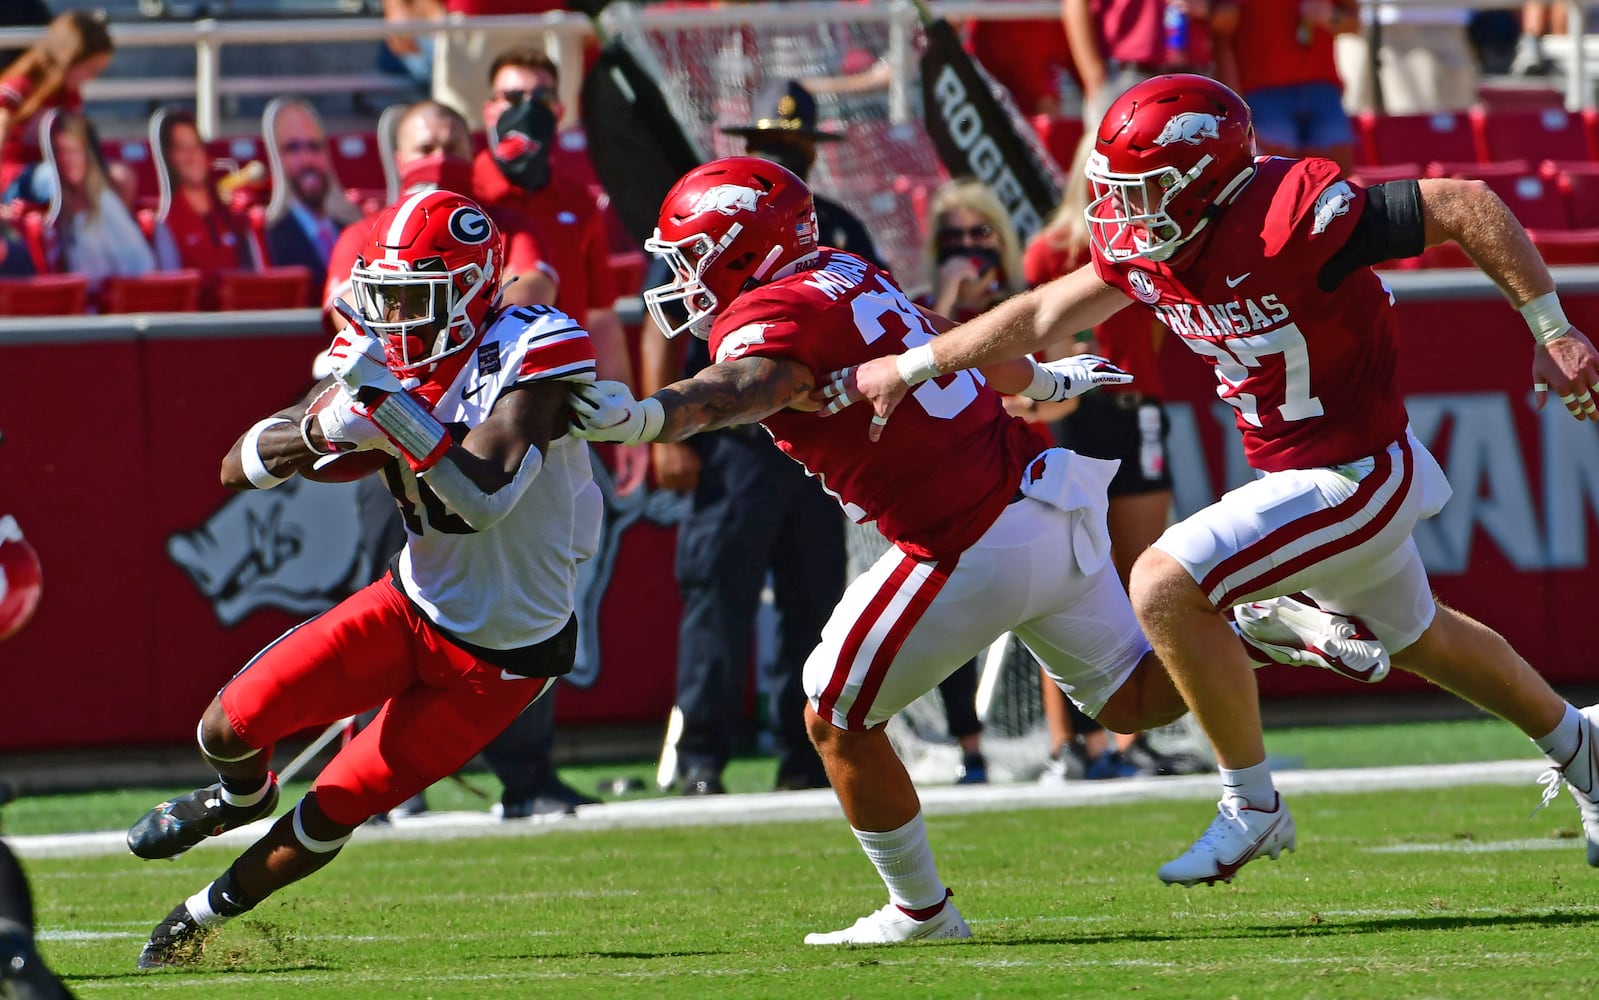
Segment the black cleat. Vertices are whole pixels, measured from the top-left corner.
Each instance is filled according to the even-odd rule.
[[[279,802],[280,791],[276,776],[269,774],[270,786],[267,796],[253,807],[233,807],[222,802],[222,784],[217,783],[172,800],[163,802],[146,814],[129,829],[127,840],[130,852],[143,859],[174,859],[205,839],[271,815]]]
[[[175,908],[155,927],[140,953],[137,962],[138,969],[154,969],[197,964],[202,954],[201,944],[204,929],[192,918],[184,902]]]

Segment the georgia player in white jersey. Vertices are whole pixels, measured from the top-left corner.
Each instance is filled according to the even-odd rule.
[[[1135,564],[1130,588],[1140,622],[1215,747],[1225,790],[1216,818],[1197,843],[1158,872],[1168,883],[1228,882],[1243,863],[1295,847],[1295,827],[1270,778],[1250,664],[1224,613],[1235,605],[1246,641],[1290,663],[1303,656],[1378,681],[1391,662],[1494,712],[1523,730],[1550,759],[1545,804],[1567,783],[1580,809],[1590,865],[1599,866],[1599,710],[1570,706],[1493,630],[1435,602],[1410,530],[1446,503],[1450,490],[1438,465],[1410,432],[1395,378],[1397,329],[1391,295],[1370,266],[1455,239],[1516,304],[1534,332],[1533,376],[1538,405],[1552,390],[1578,420],[1594,418],[1599,352],[1563,317],[1548,270],[1513,214],[1482,182],[1441,179],[1391,182],[1366,189],[1342,178],[1328,160],[1256,157],[1248,106],[1231,90],[1209,78],[1176,74],[1146,81],[1117,99],[1098,128],[1087,172],[1096,196],[1088,208],[1093,263],[998,308],[917,351],[841,373],[832,392],[844,403],[867,397],[884,419],[908,388],[929,375],[1014,357],[1100,322],[1132,301],[1152,310],[1215,369],[1221,398],[1234,406],[1249,462],[1262,475],[1170,529]]]
[[[824,420],[811,397],[815,373],[930,339],[934,327],[884,272],[852,254],[817,246],[813,198],[801,179],[766,159],[728,157],[690,171],[668,193],[650,249],[671,263],[676,279],[644,296],[660,328],[673,336],[688,328],[707,338],[715,363],[639,402],[619,382],[574,388],[573,407],[584,437],[628,443],[682,439],[700,431],[760,421],[781,449],[824,483],[856,521],[872,521],[895,546],[847,588],[804,667],[807,727],[849,822],[888,890],[889,904],[841,930],[806,935],[807,944],[878,943],[971,936],[934,865],[915,787],[886,737],[885,722],[1006,631],[1014,631],[1083,710],[1118,731],[1139,731],[1177,718],[1180,700],[1140,632],[1109,555],[1105,488],[1117,465],[1043,446],[983,379],[964,372],[924,386],[885,446],[865,442],[868,413]],[[1103,359],[1085,355],[1042,366],[1016,361],[983,372],[994,385],[1041,399],[1062,399],[1128,377]],[[673,301],[687,307],[687,320],[676,323],[664,310]]]
[[[474,201],[436,190],[409,196],[380,215],[352,275],[356,307],[340,306],[350,324],[327,353],[334,373],[298,402],[251,427],[223,463],[223,481],[234,488],[273,488],[291,477],[342,478],[381,466],[403,516],[408,537],[391,573],[272,643],[230,680],[205,713],[196,732],[203,758],[220,772],[218,783],[156,807],[131,827],[128,846],[140,858],[174,858],[205,838],[273,813],[279,795],[268,768],[272,745],[281,738],[380,706],[377,716],[320,772],[311,791],[215,881],[178,906],[155,928],[138,961],[143,968],[194,960],[185,944],[204,928],[250,909],[274,891],[328,864],[358,826],[458,770],[574,664],[576,567],[597,546],[602,506],[585,443],[565,434],[567,385],[594,381],[594,351],[578,323],[551,307],[499,308],[501,236]]]

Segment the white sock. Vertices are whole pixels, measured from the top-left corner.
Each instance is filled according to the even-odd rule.
[[[1256,765],[1236,770],[1218,768],[1224,790],[1224,798],[1242,799],[1245,805],[1260,809],[1274,809],[1277,803],[1277,796],[1268,765],[1265,761]]]
[[[936,867],[928,842],[922,815],[919,811],[912,820],[895,830],[883,832],[852,830],[888,889],[891,902],[905,909],[922,910],[940,904],[946,897],[946,888],[937,874]]]
[[[207,886],[189,898],[186,902],[186,908],[197,924],[202,927],[214,926],[224,922],[227,918],[217,914],[210,905],[209,896],[211,885]]]
[[[224,782],[221,796],[224,804],[238,808],[247,808],[259,804],[267,797],[274,777],[269,773],[264,779],[260,788],[253,792],[245,794],[231,792]]]
[[[1550,760],[1564,771],[1565,779],[1580,791],[1591,794],[1595,789],[1595,778],[1591,765],[1592,756],[1585,742],[1592,734],[1580,712],[1568,702],[1560,723],[1548,734],[1533,741]]]

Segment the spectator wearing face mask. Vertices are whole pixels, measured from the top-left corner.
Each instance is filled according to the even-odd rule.
[[[471,140],[465,120],[449,107],[427,99],[411,106],[400,117],[395,127],[394,159],[403,198],[422,191],[440,189],[472,197]],[[549,304],[555,300],[558,274],[548,261],[547,245],[538,226],[524,215],[510,208],[484,205],[485,211],[506,239],[504,278],[516,277],[503,291],[506,305]],[[351,272],[377,213],[348,227],[338,239],[330,255],[321,305],[329,310],[335,298],[349,296]]]
[[[474,159],[473,194],[483,205],[513,209],[531,218],[543,232],[553,265],[561,278],[555,306],[584,325],[597,352],[598,377],[634,385],[632,365],[621,323],[615,308],[618,292],[611,270],[609,237],[599,205],[587,185],[560,172],[551,159],[562,109],[558,101],[559,69],[540,49],[516,48],[501,53],[492,63],[488,76],[491,92],[482,109],[490,145]],[[619,446],[612,452],[617,493],[630,493],[642,482],[649,463],[646,446]]]

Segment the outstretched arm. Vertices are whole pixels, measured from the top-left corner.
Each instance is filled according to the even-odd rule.
[[[1534,351],[1533,366],[1536,405],[1541,408],[1549,391],[1553,391],[1577,419],[1599,419],[1594,393],[1599,390],[1599,354],[1586,336],[1568,323],[1557,298],[1554,279],[1521,224],[1493,191],[1482,181],[1447,179],[1425,179],[1418,182],[1427,246],[1454,240],[1505,293],[1527,321],[1537,343]]]
[[[934,376],[972,367],[988,368],[1006,360],[1020,358],[1101,323],[1130,302],[1119,290],[1101,280],[1088,265],[1007,301],[919,347],[898,355],[875,359],[838,375],[827,390],[831,411],[862,400],[871,402],[877,415],[871,429],[874,441],[881,432],[882,425],[911,387]],[[1010,390],[1009,379],[999,389]]]
[[[632,443],[659,441],[680,441],[696,433],[756,422],[789,406],[815,407],[810,398],[816,380],[807,366],[788,359],[755,356],[713,364],[692,377],[669,385],[643,400],[635,400],[625,386],[615,382],[573,387],[571,402],[577,421],[575,433],[586,439]]]
[[[814,376],[807,366],[785,358],[746,357],[709,366],[692,377],[667,386],[652,397],[660,401],[665,411],[664,425],[656,440],[678,441],[700,432],[756,422],[797,402],[807,403],[815,384]]]

